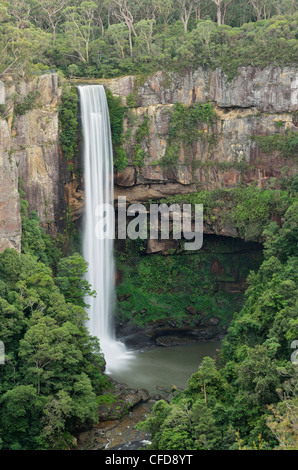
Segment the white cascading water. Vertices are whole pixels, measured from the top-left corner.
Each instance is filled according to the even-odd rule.
[[[85,217],[83,235],[83,257],[88,263],[88,270],[86,278],[96,292],[96,298],[88,297],[85,302],[90,305],[88,312],[89,319],[88,328],[91,335],[99,338],[101,349],[105,357],[107,374],[127,366],[127,360],[130,356],[123,343],[116,341],[112,325],[112,318],[115,301],[115,273],[113,249],[113,239],[109,237],[101,239],[96,236],[96,226],[98,222],[96,215],[97,208],[109,203],[113,207],[114,196],[113,181],[113,154],[108,106],[104,88],[100,85],[78,86],[79,91],[84,145],[84,176],[85,198]],[[114,218],[108,211],[105,215],[106,230],[109,234],[114,234]]]

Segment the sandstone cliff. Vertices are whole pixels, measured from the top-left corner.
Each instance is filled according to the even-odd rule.
[[[230,83],[220,70],[211,71],[201,68],[197,70],[178,73],[158,72],[145,79],[130,76],[107,80],[95,80],[111,90],[113,96],[119,96],[124,104],[130,104],[125,120],[124,146],[128,156],[128,165],[123,171],[115,173],[115,196],[124,195],[132,202],[188,193],[202,189],[231,188],[242,182],[250,184],[254,182],[263,187],[269,180],[278,187],[278,180],[297,171],[297,155],[286,156],[276,149],[264,152],[255,137],[282,135],[297,132],[298,86],[298,70],[291,67],[280,68],[272,67],[261,70],[253,67],[242,68],[237,77]],[[57,232],[61,218],[65,216],[65,204],[69,204],[73,220],[79,218],[83,210],[84,201],[83,194],[75,178],[66,184],[65,171],[66,163],[59,151],[58,104],[61,91],[58,74],[48,74],[17,83],[8,77],[0,83],[0,162],[1,174],[0,213],[0,251],[10,246],[20,250],[21,226],[18,186],[18,176],[23,179],[30,210],[35,210],[48,231],[53,234]],[[169,145],[169,130],[174,107],[177,102],[189,107],[196,103],[212,103],[219,119],[210,126],[200,123],[199,128],[200,135],[213,138],[201,138],[192,144],[189,153],[181,143],[175,165],[162,164]],[[138,144],[143,156],[142,165],[135,164],[134,159],[137,132],[146,117],[148,124],[148,135]]]
[[[59,202],[61,191],[59,180],[58,118],[57,106],[61,90],[57,74],[47,74],[25,81],[15,82],[10,77],[6,77],[4,82],[0,82],[0,104],[1,108],[0,123],[0,166],[1,170],[0,217],[1,222],[0,233],[0,251],[10,246],[20,251],[21,229],[20,208],[18,190],[18,177],[22,178],[30,210],[35,210],[49,232],[55,233]]]
[[[149,116],[149,139],[141,144],[145,155],[143,168],[136,169],[130,159],[130,165],[115,175],[116,190],[115,195],[126,195],[130,201],[144,201],[150,198],[158,198],[177,193],[188,193],[199,189],[232,188],[241,182],[248,183],[256,182],[263,187],[270,178],[274,178],[277,185],[279,177],[293,174],[297,169],[297,156],[285,157],[279,150],[263,151],[254,136],[269,136],[297,131],[298,87],[298,70],[290,67],[257,69],[252,66],[240,70],[239,75],[230,83],[221,70],[212,71],[201,68],[194,71],[175,73],[158,72],[142,82],[136,77],[131,76],[101,81],[116,96],[121,97],[124,104],[133,98],[134,104],[130,111],[134,114],[135,119],[126,119],[126,129],[130,138],[126,139],[125,145],[128,155],[131,156],[137,127],[145,116]],[[170,120],[174,103],[180,103],[189,106],[195,103],[209,103],[214,105],[218,119],[211,129],[206,125],[201,125],[200,129],[202,133],[212,133],[214,138],[212,144],[201,138],[192,145],[191,155],[186,156],[182,145],[179,154],[177,164],[170,166],[161,165],[167,149]]]

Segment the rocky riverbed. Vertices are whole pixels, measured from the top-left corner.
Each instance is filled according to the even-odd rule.
[[[138,430],[134,427],[141,421],[144,421],[157,401],[163,399],[169,402],[173,397],[187,386],[187,381],[192,373],[196,372],[204,356],[216,357],[220,342],[214,341],[206,341],[195,344],[186,343],[182,346],[162,347],[149,347],[134,352],[133,366],[123,371],[114,372],[112,376],[107,376],[108,386],[101,397],[98,409],[99,423],[90,429],[83,431],[76,436],[78,450],[89,450],[134,449],[145,448],[150,439],[150,435],[143,431]],[[124,379],[129,384],[123,383]]]
[[[110,386],[105,392],[107,399],[113,395],[115,401],[101,404],[98,409],[99,417],[99,424],[91,429],[80,433],[77,437],[77,450],[122,450],[126,449],[135,450],[145,448],[150,441],[150,436],[147,432],[138,430],[134,427],[141,421],[144,421],[151,411],[155,402],[163,398],[169,401],[173,396],[175,390],[162,387],[157,387],[156,394],[151,396],[146,390],[139,390],[133,389],[125,384],[120,384],[110,379]]]

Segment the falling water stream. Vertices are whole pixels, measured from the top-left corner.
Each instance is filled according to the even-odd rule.
[[[89,318],[88,327],[91,334],[100,339],[100,345],[105,357],[107,374],[116,370],[125,368],[132,356],[121,342],[115,340],[112,321],[115,298],[114,284],[115,276],[113,245],[114,222],[113,202],[114,198],[113,181],[113,155],[109,114],[105,91],[102,85],[78,86],[80,96],[81,116],[84,146],[85,202],[85,217],[83,235],[83,255],[88,264],[88,270],[86,278],[96,292],[96,298],[88,297],[87,302],[90,306],[88,310]],[[106,236],[100,235],[98,227],[104,227]]]

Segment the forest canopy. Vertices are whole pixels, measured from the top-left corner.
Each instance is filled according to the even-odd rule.
[[[1,57],[0,74],[33,74],[55,68],[61,70],[66,76],[109,77],[124,74],[147,74],[160,68],[167,69],[196,66],[221,67],[231,79],[240,66],[293,65],[297,60],[297,0],[99,0],[95,1],[65,0],[22,0],[10,1],[0,0],[0,43]]]

